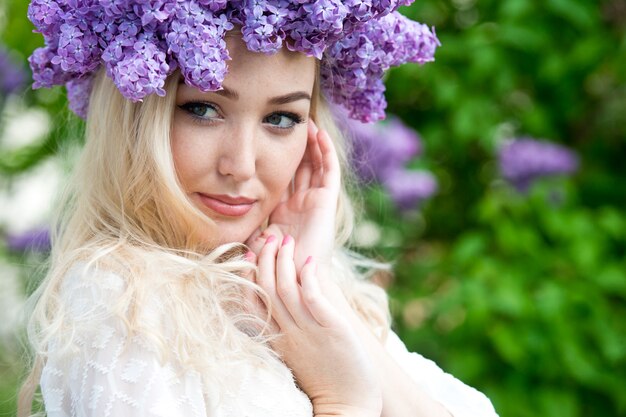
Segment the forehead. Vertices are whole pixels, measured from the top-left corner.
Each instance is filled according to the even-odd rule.
[[[223,84],[229,88],[239,90],[243,89],[252,90],[262,93],[266,91],[268,96],[285,94],[298,90],[312,92],[316,74],[316,59],[299,52],[293,52],[283,48],[278,52],[271,55],[263,53],[253,52],[248,50],[240,35],[226,36],[226,43],[231,59],[227,61],[228,70]]]

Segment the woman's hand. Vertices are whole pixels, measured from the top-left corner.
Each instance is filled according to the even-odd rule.
[[[292,371],[300,386],[311,399],[316,416],[380,416],[382,404],[381,390],[377,376],[360,341],[348,322],[327,299],[320,286],[314,262],[309,257],[298,274],[294,261],[295,241],[287,234],[280,245],[275,236],[269,236],[257,259],[258,267],[256,283],[266,291],[270,298],[273,323],[280,335],[272,345]]]
[[[309,120],[307,147],[303,158],[294,176],[292,189],[287,189],[283,199],[270,215],[268,226],[262,234],[260,230],[254,233],[245,243],[258,255],[268,236],[273,235],[280,237],[288,235],[293,237],[297,243],[294,259],[298,269],[302,268],[307,256],[313,256],[324,270],[330,263],[335,237],[336,212],[340,186],[340,169],[336,150],[327,132],[318,129],[313,120]]]

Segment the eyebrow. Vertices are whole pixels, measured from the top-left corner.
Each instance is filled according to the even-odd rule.
[[[268,100],[268,103],[274,105],[281,105],[304,99],[311,101],[311,95],[303,91],[298,91],[280,96],[273,97]],[[218,94],[226,98],[236,101],[239,99],[239,94],[235,91],[228,88],[224,86],[220,90],[212,91],[213,93]]]
[[[311,101],[311,96],[305,92],[300,91],[291,93],[285,95],[272,98],[268,101],[271,104],[276,105],[280,105],[285,104],[303,99]]]

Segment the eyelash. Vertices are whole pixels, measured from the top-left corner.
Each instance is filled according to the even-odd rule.
[[[179,108],[183,110],[198,123],[212,125],[210,124],[216,123],[211,119],[204,118],[194,113],[192,109],[195,107],[207,107],[213,109],[216,113],[220,114],[219,108],[215,105],[203,102],[189,102],[178,106]],[[281,111],[277,111],[269,114],[262,120],[265,120],[271,116],[275,115],[287,117],[292,120],[293,124],[288,127],[280,127],[272,124],[270,128],[282,131],[294,130],[295,126],[304,122],[304,118],[296,113]]]
[[[291,119],[293,123],[294,124],[289,127],[280,127],[273,125],[271,126],[274,128],[280,129],[282,130],[293,129],[296,125],[301,124],[304,120],[300,115],[290,112],[278,111],[270,114],[271,115],[266,116],[264,120],[271,116],[275,115],[287,117]]]
[[[177,106],[182,110],[186,112],[194,121],[196,123],[203,125],[210,125],[214,124],[214,120],[209,118],[209,119],[205,118],[194,113],[193,108],[201,107],[205,107],[213,109],[216,113],[220,114],[219,108],[216,106],[208,103],[200,102],[188,102]]]

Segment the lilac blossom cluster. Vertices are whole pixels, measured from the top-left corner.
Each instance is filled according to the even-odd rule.
[[[167,76],[179,69],[186,83],[205,91],[220,89],[226,73],[229,56],[223,35],[237,25],[249,50],[271,54],[283,47],[322,59],[323,89],[330,99],[348,109],[352,117],[365,121],[383,119],[385,104],[381,78],[385,69],[407,62],[425,63],[433,60],[434,52],[439,43],[434,33],[426,26],[409,20],[395,11],[401,5],[409,4],[412,0],[75,0],[31,0],[28,16],[45,40],[45,46],[36,50],[29,59],[33,73],[35,88],[67,85],[71,109],[85,118],[92,76],[103,64],[108,74],[125,98],[137,102],[150,94],[165,95],[163,88]]]
[[[573,174],[579,167],[579,158],[575,153],[566,147],[547,141],[542,141],[529,138],[518,138],[507,141],[498,151],[498,160],[500,171],[503,177],[520,191],[525,192],[535,180],[543,177],[561,174]]]
[[[21,89],[24,84],[26,79],[26,75],[23,69],[19,66],[16,63],[11,57],[8,51],[0,45],[0,99],[16,92]]]
[[[384,72],[391,67],[408,62],[423,64],[434,60],[435,48],[440,45],[436,35],[426,25],[411,21],[398,13],[393,13],[368,22],[357,30],[334,44],[326,52],[321,73],[323,84],[330,87],[325,89],[332,101],[342,105],[349,110],[349,117],[366,122],[384,120],[386,104],[384,96],[385,88],[382,79]]]
[[[355,120],[350,120],[346,117],[345,112],[339,112],[338,119],[351,140],[352,146],[351,158],[353,166],[360,180],[366,183],[378,182],[382,185],[400,210],[405,211],[412,209],[421,202],[431,197],[436,193],[438,186],[436,179],[430,172],[423,170],[410,170],[405,167],[409,161],[421,155],[422,149],[421,139],[417,133],[397,118],[391,117],[386,122],[374,124],[365,124]]]

